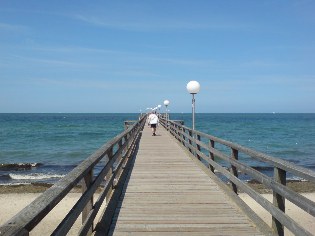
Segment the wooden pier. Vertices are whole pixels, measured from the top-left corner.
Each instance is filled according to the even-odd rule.
[[[251,220],[241,211],[224,191],[202,171],[197,163],[191,159],[187,152],[176,143],[173,137],[161,126],[158,130],[157,136],[152,136],[151,130],[146,126],[143,131],[137,155],[131,172],[124,187],[123,192],[114,215],[109,235],[229,235],[262,235]],[[104,232],[99,232],[95,235],[104,235]]]
[[[82,196],[50,235],[67,235],[76,220],[82,215],[82,226],[76,235],[230,235],[276,235],[283,236],[285,227],[295,235],[314,235],[285,213],[285,200],[288,200],[312,216],[315,217],[315,203],[286,186],[286,172],[315,183],[315,172],[285,161],[189,128],[184,126],[182,122],[162,119],[156,136],[152,136],[151,129],[145,124],[146,116],[137,121],[125,121],[126,130],[105,144],[80,164],[76,168],[0,227],[0,235],[29,235],[34,227],[76,186],[82,186]],[[239,189],[246,193],[271,214],[273,224],[271,228],[243,202],[237,195]],[[238,177],[240,172],[263,184],[273,192],[273,203],[268,201]],[[274,177],[267,176],[252,168],[241,161],[243,155],[268,164],[274,168]],[[229,180],[229,186],[216,175],[219,174]],[[214,148],[221,145],[231,153],[222,152],[222,148]],[[93,172],[96,166],[102,169],[97,173]]]

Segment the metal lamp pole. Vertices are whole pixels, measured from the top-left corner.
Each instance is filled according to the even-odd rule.
[[[194,95],[196,94],[192,93],[192,127],[194,132],[195,128],[195,96]]]
[[[196,143],[195,126],[195,94],[197,94],[200,90],[200,84],[196,81],[190,81],[187,85],[186,87],[189,93],[192,94],[192,126],[193,132],[192,137],[194,144],[192,145],[197,146],[193,149],[193,153],[195,157],[196,155],[196,148],[198,147]]]
[[[168,115],[167,110],[168,112],[167,108],[170,102],[168,101],[170,100],[166,100],[165,99],[164,104],[166,108],[166,116],[167,128],[168,126]]]
[[[192,126],[194,132],[195,129],[195,94],[197,94],[200,90],[200,84],[196,81],[190,81],[187,85],[186,87],[189,93],[192,94]]]

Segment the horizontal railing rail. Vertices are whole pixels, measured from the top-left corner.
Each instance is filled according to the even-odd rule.
[[[245,147],[204,133],[199,131],[193,130],[185,126],[181,123],[161,118],[160,122],[175,138],[197,158],[210,169],[212,173],[223,175],[231,184],[232,190],[237,194],[239,188],[251,197],[272,215],[272,229],[278,235],[284,235],[284,226],[296,235],[313,235],[300,225],[285,213],[285,198],[298,207],[314,217],[315,215],[315,203],[302,195],[287,187],[287,172],[310,182],[315,183],[315,172],[311,170],[301,167],[287,161],[267,155],[263,153]],[[238,175],[245,174],[249,176],[254,180],[262,184],[267,188],[271,189],[273,193],[273,203],[269,202],[243,180]],[[274,176],[270,177],[262,173],[245,163],[241,162],[241,155],[245,156],[263,163],[273,168]],[[215,148],[218,144],[223,146],[220,148]],[[229,149],[231,153],[227,153]]]
[[[51,235],[66,235],[69,231],[81,213],[82,215],[82,226],[77,235],[90,235],[94,228],[93,222],[105,199],[107,204],[111,197],[120,178],[135,151],[135,148],[139,140],[140,133],[145,123],[145,115],[139,121],[133,122],[131,126],[123,132],[105,144],[99,149],[80,164],[63,178],[43,193],[36,199],[8,221],[4,225],[0,226],[0,235],[29,235],[30,231],[77,185],[81,182],[82,191],[82,195],[76,203],[54,231]],[[96,166],[102,166],[101,170],[95,177],[93,173]],[[101,189],[98,199],[94,202],[94,195],[97,189]]]

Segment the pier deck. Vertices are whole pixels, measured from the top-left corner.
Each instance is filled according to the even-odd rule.
[[[109,235],[262,235],[251,221],[229,197],[207,174],[200,170],[200,167],[192,160],[190,156],[163,127],[158,127],[157,136],[152,136],[150,128],[145,125],[141,138],[138,152],[131,171],[128,177],[111,225]],[[103,232],[96,232],[97,235]]]

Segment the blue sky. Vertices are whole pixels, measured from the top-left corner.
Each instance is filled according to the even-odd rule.
[[[170,100],[169,109],[173,112],[191,112],[191,96],[186,89],[186,84],[192,80],[197,80],[201,86],[201,91],[196,96],[196,112],[315,112],[315,1],[302,0],[254,1],[201,0],[187,1],[180,0],[78,1],[33,1],[0,0],[0,112],[138,112],[162,103],[166,99]]]

